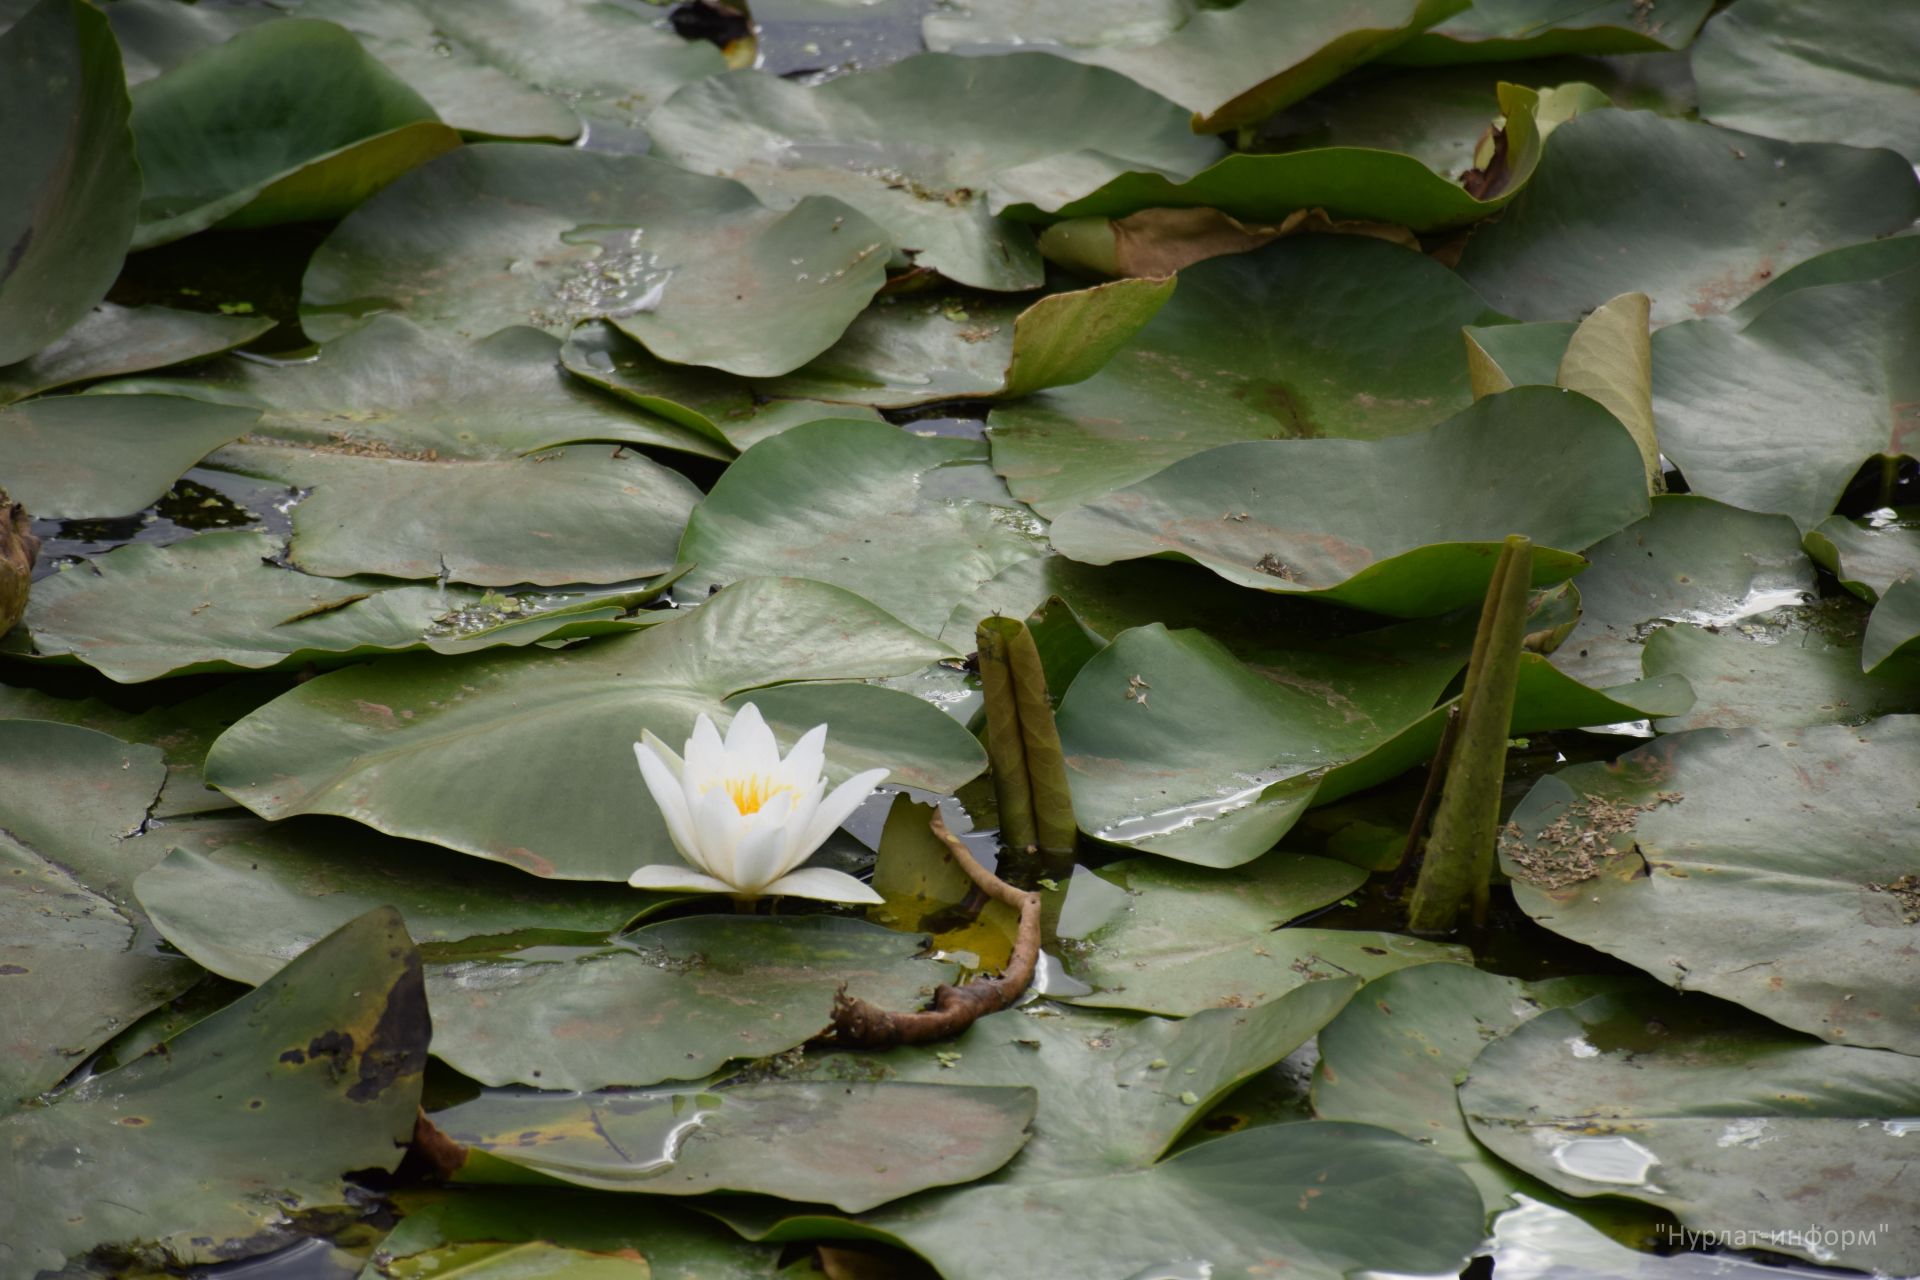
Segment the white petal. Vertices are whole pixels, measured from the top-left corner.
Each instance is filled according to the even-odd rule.
[[[728,728],[725,745],[728,755],[737,761],[745,761],[748,767],[756,772],[771,772],[778,764],[778,743],[755,704],[749,702],[740,706]]]
[[[778,772],[780,780],[796,788],[808,787],[820,780],[824,766],[824,747],[828,727],[823,723],[803,735],[780,764]]]
[[[866,904],[880,904],[885,900],[868,885],[842,872],[822,867],[809,867],[794,871],[766,886],[762,892],[767,895],[790,896],[826,901]]]
[[[688,863],[703,870],[710,870],[700,851],[683,787],[657,753],[661,749],[658,739],[646,733],[647,741],[634,744],[635,754],[643,779],[661,814],[675,848]]]
[[[735,875],[735,851],[745,833],[745,824],[732,799],[722,788],[716,787],[702,795],[689,798],[693,828],[706,870],[729,883],[737,883]]]
[[[785,817],[785,806],[778,814],[769,812],[775,806],[769,805],[756,819],[765,816],[767,820],[754,823],[738,845],[733,864],[733,881],[742,892],[761,893],[765,885],[777,879],[793,866],[784,859],[787,829],[777,818]]]
[[[685,768],[684,760],[649,730],[643,729],[641,742],[635,746],[645,744],[672,774],[676,780],[683,780]]]
[[[667,892],[689,892],[698,893],[713,892],[732,893],[732,887],[720,880],[683,867],[666,864],[642,866],[630,876],[628,883],[633,888]]]
[[[861,772],[841,785],[823,799],[799,842],[808,856],[816,849],[866,800],[889,773],[885,768]]]
[[[683,783],[690,789],[705,783],[719,774],[724,765],[725,751],[722,741],[711,719],[702,712],[697,718],[691,735],[686,744],[686,759],[682,774]]]
[[[784,859],[787,868],[798,867],[818,846],[819,841],[809,845],[805,841],[826,790],[825,778],[816,778],[796,794],[791,812],[785,824]]]

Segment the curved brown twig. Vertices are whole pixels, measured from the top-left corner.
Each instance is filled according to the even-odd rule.
[[[1026,990],[1035,972],[1040,948],[1041,899],[1038,893],[1018,891],[981,865],[949,830],[936,807],[929,825],[958,865],[984,894],[1019,910],[1019,919],[1014,949],[1006,970],[996,978],[979,977],[961,986],[943,984],[937,988],[931,1008],[914,1012],[892,1013],[847,994],[844,985],[836,995],[831,1026],[824,1038],[836,1046],[881,1049],[907,1044],[921,1044],[957,1035],[982,1017],[1007,1007]]]

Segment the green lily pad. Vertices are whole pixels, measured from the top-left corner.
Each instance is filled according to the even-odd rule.
[[[1030,229],[995,215],[993,187],[1000,174],[1024,166],[1064,168],[1073,184],[1089,191],[1119,173],[1140,168],[1186,176],[1220,155],[1219,144],[1192,135],[1181,112],[1166,100],[1113,72],[1031,52],[983,59],[931,53],[809,88],[745,70],[686,86],[648,119],[656,152],[688,169],[737,178],[767,202],[785,206],[812,194],[838,197],[867,215],[919,264],[965,285],[1004,291],[1039,287],[1044,278]],[[963,139],[953,129],[955,118],[969,123]]]
[[[1663,733],[1705,728],[1788,728],[1819,724],[1854,724],[1889,713],[1920,711],[1920,661],[1896,661],[1864,675],[1862,633],[1857,627],[1841,638],[1812,629],[1789,635],[1787,644],[1774,634],[1752,639],[1735,630],[1719,633],[1688,625],[1663,628],[1647,639],[1642,657],[1646,675],[1680,674],[1695,691],[1697,700],[1685,715],[1657,720],[1654,727]]]
[[[917,630],[938,633],[955,604],[1012,563],[1045,553],[1044,525],[1005,494],[1004,486],[988,467],[985,445],[978,441],[918,437],[886,423],[827,421],[802,425],[756,445],[728,469],[689,520],[677,558],[695,566],[674,588],[676,599],[693,604],[729,582],[772,573],[823,581],[863,596]]]
[[[1911,513],[1878,513],[1864,521],[1833,516],[1804,536],[1806,552],[1823,567],[1833,573],[1843,586],[1871,604],[1901,578],[1920,575],[1920,524]]]
[[[724,71],[726,63],[718,48],[703,41],[684,41],[660,26],[651,13],[612,4],[583,4],[560,0],[403,0],[304,0],[301,16],[330,20],[353,32],[371,53],[430,102],[444,121],[465,133],[500,138],[573,141],[601,150],[644,151],[646,115],[682,84]]]
[[[690,173],[655,158],[492,143],[462,149],[396,184],[346,218],[313,255],[303,284],[302,326],[322,342],[341,336],[370,311],[400,311],[422,326],[479,338],[507,325],[531,323],[558,336],[583,319],[609,318],[664,359],[757,376],[785,373],[830,347],[884,281],[887,236],[859,211],[824,196],[801,200],[783,212],[768,210],[739,182]],[[475,272],[474,260],[498,265]]]
[[[587,1095],[489,1094],[433,1116],[436,1126],[470,1151],[456,1178],[484,1182],[561,1182],[604,1190],[674,1196],[743,1191],[860,1212],[929,1188],[974,1181],[1003,1166],[1023,1145],[1039,1099],[1031,1088],[977,1087],[903,1083],[846,1083],[784,1081],[689,1089]]]
[[[373,452],[432,453],[452,458],[506,459],[586,440],[662,448],[725,460],[733,455],[724,438],[656,412],[641,412],[581,385],[559,369],[560,340],[525,325],[514,325],[472,342],[449,332],[425,329],[398,315],[380,315],[331,341],[310,360],[276,366],[238,359],[212,362],[185,376],[132,378],[103,385],[94,391],[161,393],[253,407],[263,412],[260,435],[291,444]],[[723,377],[700,369],[688,375]]]
[[[1543,1012],[1582,1001],[1601,991],[1626,985],[1622,979],[1574,977],[1527,983],[1460,964],[1425,964],[1397,970],[1369,982],[1321,1033],[1312,1089],[1313,1113],[1320,1118],[1381,1125],[1444,1153],[1478,1185],[1489,1215],[1510,1207],[1516,1193],[1540,1198],[1544,1186],[1495,1158],[1471,1138],[1455,1089],[1488,1042]]]
[[[441,123],[425,100],[373,60],[347,32],[330,23],[295,18],[259,24],[192,56],[134,91],[132,122],[145,187],[134,245],[146,249],[213,226],[250,227],[341,216],[404,172],[460,144],[459,133]]]
[[[1317,147],[1274,154],[1234,153],[1183,182],[1152,173],[1128,173],[1066,204],[1049,200],[1042,177],[1027,199],[1036,209],[1063,217],[1120,216],[1144,209],[1175,207],[1217,208],[1241,220],[1276,222],[1298,209],[1320,209],[1333,218],[1387,222],[1425,233],[1470,224],[1504,208],[1529,180],[1543,153],[1547,134],[1579,112],[1609,105],[1601,91],[1580,83],[1541,91],[1505,83],[1464,139],[1467,163],[1439,173],[1429,160],[1394,149],[1354,145]],[[1458,170],[1470,167],[1475,142],[1497,108],[1505,118],[1505,178],[1495,195],[1475,197],[1453,179]]]
[[[167,1049],[86,1081],[48,1106],[0,1117],[0,1142],[13,1156],[0,1167],[0,1236],[12,1245],[7,1275],[24,1277],[54,1269],[99,1245],[138,1244],[179,1264],[210,1264],[272,1250],[305,1234],[300,1223],[351,1222],[360,1216],[344,1174],[397,1166],[415,1126],[428,1033],[419,959],[396,912],[382,909],[357,919],[309,951],[257,991],[167,1042]]]
[[[828,771],[836,780],[868,767],[889,767],[894,782],[945,793],[979,773],[986,761],[976,741],[943,713],[907,694],[844,681],[913,671],[949,654],[945,648],[843,589],[799,580],[756,579],[727,588],[697,609],[641,632],[567,650],[472,655],[454,660],[389,660],[313,679],[227,731],[208,755],[208,780],[266,818],[334,812],[377,828],[565,879],[625,880],[638,865],[680,861],[633,762],[632,744],[646,728],[670,743],[683,742],[699,712],[724,722],[741,703],[754,701],[786,744],[822,720],[829,724]]]
[[[1301,593],[1397,616],[1421,616],[1463,606],[1483,597],[1499,537],[1524,532],[1535,541],[1534,583],[1562,580],[1585,565],[1575,553],[1626,526],[1649,510],[1639,448],[1609,412],[1583,395],[1524,386],[1479,401],[1425,433],[1377,440],[1264,440],[1225,445],[1175,463],[1148,479],[1060,515],[1050,531],[1058,552],[1094,565],[1168,554],[1190,559],[1236,584],[1269,591]]]
[[[141,905],[173,947],[222,976],[257,986],[331,931],[377,905],[391,904],[403,911],[409,931],[431,956],[484,947],[592,944],[674,900],[663,895],[610,891],[602,886],[538,880],[506,868],[482,866],[438,847],[381,836],[338,819],[306,818],[271,825],[247,815],[169,822],[140,837],[139,846],[167,851],[140,876],[135,888]]]
[[[1124,861],[1102,869],[1101,878],[1124,889],[1129,897],[1110,917],[1076,935],[1066,949],[1068,973],[1093,987],[1092,992],[1066,997],[1072,1003],[1186,1017],[1208,1008],[1242,1008],[1265,1003],[1307,983],[1347,976],[1368,980],[1406,966],[1471,957],[1464,949],[1376,931],[1285,927],[1292,919],[1339,900],[1366,880],[1366,872],[1347,864],[1306,855],[1276,852],[1251,864],[1227,871],[1173,865],[1155,858]]]
[[[416,1280],[483,1257],[499,1269],[497,1280],[521,1280],[528,1272],[521,1262],[531,1256],[542,1280],[718,1280],[770,1280],[777,1272],[778,1250],[740,1240],[733,1232],[699,1214],[688,1214],[670,1202],[612,1201],[606,1195],[569,1189],[520,1187],[488,1188],[467,1186],[456,1190],[401,1191],[393,1198],[403,1217],[378,1247],[391,1260],[383,1271],[368,1265],[360,1280]],[[597,1266],[618,1261],[628,1271],[575,1274],[544,1269],[557,1259],[550,1253],[530,1255],[521,1251],[553,1249],[586,1255]],[[496,1280],[494,1271],[469,1273]]]
[[[136,513],[159,499],[201,458],[245,434],[259,419],[258,412],[175,397],[145,395],[117,397],[74,396],[54,397],[0,408],[0,446],[7,458],[5,477],[8,492],[37,516],[47,518],[102,517]]]
[[[197,964],[161,952],[155,932],[131,901],[120,867],[122,841],[139,830],[165,776],[157,752],[84,728],[40,721],[0,719],[0,751],[9,764],[0,778],[0,930],[0,1025],[5,1026],[5,1053],[0,1055],[0,1113],[58,1084],[90,1053],[140,1016],[188,988],[200,977]]]
[[[0,245],[7,246],[0,274],[0,367],[27,359],[84,320],[118,275],[137,217],[142,182],[128,125],[130,110],[115,39],[104,15],[81,0],[41,0],[0,35],[0,116],[15,122],[60,122],[59,127],[7,129],[0,145],[0,170],[9,174],[5,197],[0,199]]]
[[[1910,55],[1920,44],[1920,16],[1908,7],[1853,0],[1827,3],[1815,14],[1779,0],[1747,0],[1734,12],[1721,13],[1709,24],[1692,56],[1702,116],[1716,124],[1791,141],[1826,141],[1895,149],[1911,160],[1920,160],[1920,123],[1914,119],[1913,98],[1920,89],[1920,76]]]
[[[1893,716],[1858,727],[1837,725],[1784,730],[1701,730],[1661,739],[1608,764],[1579,765],[1539,781],[1514,814],[1500,851],[1519,906],[1547,928],[1631,962],[1676,987],[1732,999],[1784,1024],[1844,1043],[1914,1050],[1920,1043],[1920,1014],[1910,998],[1920,978],[1913,905],[1900,877],[1913,869],[1910,844],[1902,833],[1920,795],[1920,718]]]
[[[1485,1048],[1460,1092],[1461,1106],[1476,1138],[1502,1158],[1573,1196],[1618,1195],[1660,1206],[1693,1228],[1769,1250],[1860,1270],[1906,1271],[1920,1255],[1920,1231],[1910,1211],[1910,1119],[1920,1111],[1920,1075],[1912,1059],[1894,1053],[1821,1044],[1710,1001],[1603,996],[1541,1015]]]
[[[168,547],[134,543],[79,566],[70,566],[36,585],[23,626],[10,637],[17,650],[46,658],[73,658],[124,684],[206,671],[261,670],[332,664],[369,654],[425,648],[441,653],[465,653],[496,645],[529,645],[541,640],[631,629],[648,622],[624,616],[664,587],[501,595],[472,588],[398,584],[389,579],[323,578],[280,567],[285,544],[265,533],[217,530]]]
[[[1092,379],[996,407],[990,419],[995,464],[1017,496],[1048,517],[1150,476],[1171,463],[1228,442],[1332,436],[1372,439],[1418,431],[1473,403],[1458,332],[1463,325],[1497,324],[1502,318],[1439,263],[1396,246],[1356,237],[1305,236],[1281,240],[1259,251],[1206,261],[1181,272],[1179,289],[1141,333]]]
[[[642,927],[611,947],[551,948],[430,965],[427,984],[434,1017],[433,1053],[466,1075],[492,1086],[519,1082],[539,1088],[583,1090],[706,1078],[730,1061],[781,1054],[826,1031],[838,988],[886,1009],[915,1009],[931,998],[935,986],[958,977],[958,966],[924,955],[928,939],[841,917],[744,918],[706,915],[670,920]]]
[[[1183,3],[1132,3],[1115,13],[1101,5],[1047,5],[1028,0],[968,0],[930,14],[922,26],[929,49],[963,51],[1037,46],[1059,56],[1115,70],[1191,111],[1196,132],[1220,132],[1256,122],[1467,7],[1467,0],[1319,0],[1284,6],[1258,5],[1223,8]]]
[[[1477,1192],[1443,1157],[1373,1127],[1308,1122],[1231,1134],[1167,1159],[1164,1153],[1222,1097],[1299,1046],[1346,1002],[1357,985],[1349,978],[1313,983],[1253,1009],[1211,1009],[1177,1022],[1037,1004],[981,1020],[964,1035],[941,1046],[827,1060],[815,1068],[831,1074],[965,1085],[1030,1085],[1042,1098],[1032,1140],[999,1174],[972,1185],[922,1195],[853,1220],[723,1213],[739,1229],[783,1239],[849,1234],[893,1240],[917,1252],[951,1280],[1024,1274],[1036,1257],[1065,1280],[1191,1272],[1206,1262],[1216,1276],[1250,1276],[1274,1257],[1286,1257],[1291,1272],[1321,1280],[1368,1269],[1423,1274],[1450,1272],[1475,1245],[1481,1217]],[[1379,1205],[1389,1199],[1415,1208],[1391,1230],[1382,1230]]]
[[[1690,494],[1653,497],[1650,514],[1588,550],[1591,566],[1579,577],[1580,620],[1550,657],[1556,667],[1586,684],[1603,687],[1628,683],[1643,676],[1643,647],[1648,637],[1667,624],[1729,627],[1779,608],[1806,604],[1816,587],[1814,569],[1800,549],[1796,527],[1784,517],[1750,513]]]
[[[1787,513],[1807,529],[1827,518],[1860,465],[1874,456],[1908,456],[1920,447],[1909,403],[1920,396],[1909,354],[1920,333],[1920,267],[1907,267],[1878,277],[1797,288],[1755,312],[1674,326],[1654,336],[1654,394],[1662,447],[1681,469],[1693,491],[1748,509]]]
[[[1902,673],[1910,673],[1914,664],[1905,662],[1907,658],[1916,657],[1915,642],[1920,640],[1920,579],[1910,577],[1891,584],[1873,610],[1862,641],[1861,666],[1871,675],[1890,674],[1889,667],[1901,664]]]
[[[209,314],[156,306],[126,307],[104,302],[96,306],[60,338],[29,359],[0,368],[0,405],[80,382],[188,362],[216,355],[241,345],[275,326],[271,318]]]
[[[1476,0],[1471,7],[1418,34],[1386,55],[1386,61],[1419,65],[1535,58],[1566,54],[1599,55],[1648,53],[1683,49],[1689,45],[1713,8],[1712,0],[1665,0],[1658,6],[1633,0],[1577,0],[1572,5],[1560,0]]]
[[[1898,155],[1825,144],[1781,142],[1637,111],[1589,112],[1557,129],[1529,184],[1498,221],[1477,229],[1460,260],[1459,271],[1495,308],[1526,320],[1572,320],[1627,290],[1650,294],[1654,326],[1726,312],[1774,276],[1823,251],[1901,230],[1920,216],[1920,181]],[[1616,194],[1631,187],[1646,197],[1622,206]]]

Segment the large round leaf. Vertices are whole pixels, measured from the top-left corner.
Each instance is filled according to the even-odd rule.
[[[1451,272],[1421,254],[1357,237],[1309,236],[1282,240],[1256,252],[1206,261],[1182,272],[1178,291],[1130,344],[1093,378],[996,408],[991,418],[994,461],[1016,495],[1048,516],[1150,476],[1173,461],[1234,441],[1323,437],[1377,438],[1420,430],[1473,402],[1458,329],[1502,320]]]
[[[302,1235],[296,1221],[309,1211],[345,1210],[355,1198],[343,1175],[397,1166],[415,1126],[429,1036],[420,962],[397,913],[380,909],[344,926],[249,996],[166,1042],[165,1050],[88,1080],[49,1106],[0,1117],[0,1144],[11,1157],[0,1165],[0,1236],[11,1245],[5,1275],[23,1277],[54,1270],[97,1245],[140,1243],[180,1263],[212,1263],[270,1251]]]
[[[275,824],[232,814],[165,823],[140,837],[139,847],[167,852],[137,880],[138,901],[173,947],[224,977],[258,985],[339,926],[378,905],[393,905],[403,912],[410,934],[429,950],[474,940],[487,947],[591,944],[671,901],[656,894],[610,892],[605,886],[536,880],[505,867],[481,866],[439,847],[380,836],[338,819],[310,818]]]
[[[1188,558],[1241,585],[1270,591],[1305,593],[1398,616],[1420,616],[1459,607],[1483,597],[1500,537],[1524,533],[1535,541],[1533,577],[1537,584],[1565,578],[1584,564],[1574,553],[1623,528],[1649,509],[1638,446],[1609,412],[1582,395],[1544,388],[1522,387],[1482,399],[1438,426],[1416,435],[1374,440],[1309,439],[1231,443],[1176,463],[1149,479],[1060,515],[1051,530],[1054,546],[1065,556],[1097,565],[1164,554]]]
[[[162,497],[199,459],[248,432],[260,418],[257,412],[244,408],[210,405],[174,395],[115,397],[67,396],[0,408],[0,451],[6,458],[0,478],[13,498],[41,518],[107,517],[136,513]]]
[[[601,154],[572,149],[496,144],[462,149],[396,184],[342,222],[309,263],[303,289],[303,325],[323,342],[343,334],[370,311],[399,310],[421,325],[479,338],[508,325],[530,323],[559,335],[583,319],[609,317],[663,358],[758,376],[787,372],[831,346],[883,282],[887,235],[854,209],[824,197],[802,200],[783,213],[766,209],[740,183],[694,174],[650,157]]]
[[[104,15],[82,0],[41,0],[0,36],[0,118],[11,123],[0,135],[0,171],[8,175],[0,202],[0,366],[32,356],[83,319],[106,292],[119,270],[138,215],[141,179],[128,126],[129,106],[116,43]]]
[[[1462,964],[1423,964],[1394,971],[1367,984],[1318,1037],[1319,1057],[1311,1086],[1313,1113],[1320,1118],[1382,1125],[1444,1153],[1476,1182],[1489,1215],[1511,1206],[1515,1192],[1538,1196],[1545,1188],[1487,1153],[1472,1137],[1458,1103],[1456,1085],[1490,1041],[1543,1012],[1587,999],[1599,990],[1624,985],[1620,979],[1560,978],[1530,984]]]
[[[1030,231],[995,215],[989,196],[1000,173],[1026,164],[1065,168],[1067,182],[1088,191],[1119,173],[1140,167],[1185,176],[1221,154],[1217,143],[1192,136],[1174,105],[1112,72],[1030,53],[982,59],[932,53],[809,88],[755,72],[739,72],[688,85],[648,120],[656,151],[688,169],[738,178],[766,201],[784,205],[817,193],[839,197],[875,220],[916,262],[964,284],[1001,291],[1034,288],[1044,281]]]
[[[1862,666],[1876,666],[1862,655],[1866,627],[1856,613],[1827,610],[1803,627],[1754,625],[1716,632],[1690,625],[1662,628],[1647,639],[1642,660],[1647,676],[1680,675],[1696,692],[1696,702],[1684,715],[1656,720],[1655,727],[1663,733],[1699,728],[1787,728],[1818,724],[1851,724],[1890,713],[1920,711],[1920,662],[1900,660],[1866,673]]]
[[[614,4],[575,0],[304,0],[301,15],[333,21],[353,32],[371,53],[430,102],[444,121],[463,132],[494,137],[570,141],[602,150],[645,150],[644,117],[682,84],[725,70],[721,51],[704,41],[687,41],[662,28],[651,13]]]
[[[122,683],[204,671],[257,670],[333,664],[351,656],[424,648],[443,653],[464,653],[498,644],[515,645],[643,625],[622,616],[658,592],[647,588],[505,596],[455,585],[398,584],[390,579],[329,579],[283,567],[285,543],[261,532],[216,530],[167,547],[133,543],[83,566],[69,567],[36,585],[19,638],[22,650],[46,657],[73,657]]]
[[[31,358],[0,369],[0,405],[83,381],[172,365],[215,355],[247,342],[274,327],[272,318],[199,313],[158,306],[126,307],[102,302],[56,341]]]
[[[647,925],[606,948],[538,948],[522,954],[485,955],[429,967],[428,984],[434,1019],[433,1053],[466,1075],[488,1084],[522,1083],[542,1088],[585,1089],[705,1078],[732,1061],[785,1053],[825,1032],[838,989],[884,1008],[913,1009],[927,1002],[938,984],[957,978],[957,965],[927,956],[928,938],[834,916],[738,919],[729,915],[701,915]]]
[[[955,605],[1010,564],[1045,553],[1043,525],[1011,500],[986,464],[986,448],[978,441],[918,437],[885,423],[827,421],[802,425],[756,445],[731,466],[692,515],[678,557],[695,567],[674,586],[676,598],[691,604],[730,582],[771,573],[816,579],[861,595],[922,632],[937,634]]]
[[[1108,865],[1099,875],[1126,890],[1127,898],[1109,916],[1075,934],[1068,948],[1067,971],[1094,990],[1067,997],[1073,1003],[1185,1017],[1209,1008],[1242,1008],[1265,1003],[1308,983],[1346,976],[1367,980],[1409,965],[1468,958],[1465,950],[1378,931],[1286,927],[1292,919],[1336,902],[1367,879],[1360,868],[1323,858],[1276,852],[1250,865],[1227,871],[1177,866],[1153,858]]]
[[[1658,6],[1638,0],[1593,0],[1569,5],[1558,0],[1475,0],[1472,6],[1423,32],[1386,54],[1386,61],[1417,64],[1494,61],[1545,57],[1560,54],[1596,55],[1645,53],[1686,48],[1713,7],[1712,0],[1665,0]]]
[[[929,48],[967,52],[970,46],[986,51],[1035,45],[1081,62],[1111,68],[1191,110],[1195,131],[1219,132],[1255,122],[1399,44],[1413,34],[1468,7],[1468,0],[1313,0],[1281,5],[1254,3],[1228,8],[1189,3],[1036,3],[1032,0],[967,0],[964,4],[930,14],[923,26]]]
[[[1502,841],[1501,858],[1522,909],[1556,932],[1616,955],[1681,989],[1704,991],[1739,1002],[1781,1023],[1849,1044],[1920,1049],[1920,956],[1913,944],[1915,908],[1909,881],[1914,862],[1907,829],[1920,798],[1920,717],[1894,716],[1859,727],[1836,725],[1783,731],[1701,730],[1658,740],[1610,764],[1579,765],[1541,780],[1516,812]]]
[[[726,1085],[713,1089],[581,1094],[491,1093],[433,1116],[435,1126],[471,1151],[457,1175],[483,1181],[563,1182],[606,1190],[674,1196],[722,1192],[755,1193],[860,1212],[929,1188],[973,1181],[1003,1166],[1024,1144],[1038,1098],[1032,1089],[900,1083],[763,1082]]]
[[[1911,404],[1920,400],[1920,372],[1910,354],[1920,340],[1920,265],[1879,276],[1796,288],[1759,309],[1747,308],[1737,315],[1677,325],[1654,336],[1654,398],[1662,446],[1686,476],[1691,490],[1747,509],[1791,514],[1805,529],[1827,518],[1860,465],[1877,455],[1895,457],[1920,452],[1920,435]]]
[[[724,438],[651,412],[639,412],[581,385],[559,369],[560,340],[520,324],[472,341],[448,332],[425,329],[398,315],[380,315],[329,343],[310,359],[276,366],[242,359],[215,361],[186,376],[123,379],[95,389],[99,392],[154,392],[250,406],[262,411],[261,435],[287,444],[351,449],[364,453],[429,453],[450,458],[505,459],[588,440],[663,448],[723,459],[733,455]],[[723,377],[694,370],[696,376]]]
[[[1669,1210],[1687,1226],[1729,1241],[1861,1270],[1902,1273],[1920,1263],[1920,1226],[1912,1212],[1911,1117],[1920,1114],[1920,1066],[1896,1053],[1819,1044],[1711,1001],[1604,996],[1541,1015],[1493,1043],[1476,1059],[1459,1099],[1475,1136],[1499,1156],[1571,1195],[1622,1195]]]
[[[1746,0],[1716,17],[1707,27],[1692,57],[1702,116],[1718,124],[1794,141],[1827,141],[1892,148],[1920,161],[1920,121],[1912,105],[1920,87],[1920,12],[1910,6],[1865,0],[1827,0],[1816,12],[1784,0]]]
[[[30,720],[0,720],[0,757],[9,762],[0,775],[0,945],[0,1025],[6,1028],[0,1063],[0,1112],[57,1084],[91,1052],[136,1018],[190,986],[199,976],[197,965],[161,951],[156,934],[131,899],[130,881],[141,865],[120,847],[142,824],[165,776],[158,751],[81,727]]]
[[[426,101],[372,59],[348,33],[330,23],[293,19],[265,23],[193,56],[135,91],[132,121],[145,186],[135,244],[145,249],[216,225],[251,226],[340,216],[408,169],[460,144],[458,133],[442,124]]]
[[[227,731],[209,754],[208,779],[264,817],[326,812],[563,879],[624,880],[640,864],[679,862],[633,762],[632,744],[646,728],[675,745],[685,740],[698,713],[725,721],[742,702],[755,702],[787,743],[815,723],[829,722],[828,771],[837,778],[868,767],[890,767],[894,781],[945,793],[977,774],[985,762],[979,745],[947,716],[909,695],[858,684],[783,684],[798,681],[842,681],[914,671],[947,654],[944,648],[845,590],[798,580],[756,579],[725,590],[699,609],[642,632],[568,650],[474,655],[459,660],[379,662],[309,681]]]
[[[1650,294],[1654,325],[1725,312],[1774,276],[1823,251],[1900,230],[1920,216],[1920,180],[1901,156],[1832,145],[1786,143],[1636,111],[1588,112],[1557,130],[1530,183],[1499,220],[1477,230],[1460,261],[1460,273],[1498,309],[1528,320],[1572,320],[1627,290]],[[1643,195],[1623,204],[1617,193],[1631,188]]]

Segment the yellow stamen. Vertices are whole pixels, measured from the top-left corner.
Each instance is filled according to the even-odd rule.
[[[743,815],[756,813],[777,794],[794,790],[790,784],[779,782],[765,775],[754,774],[743,777],[730,777],[722,780],[721,784],[734,803],[738,812]]]

